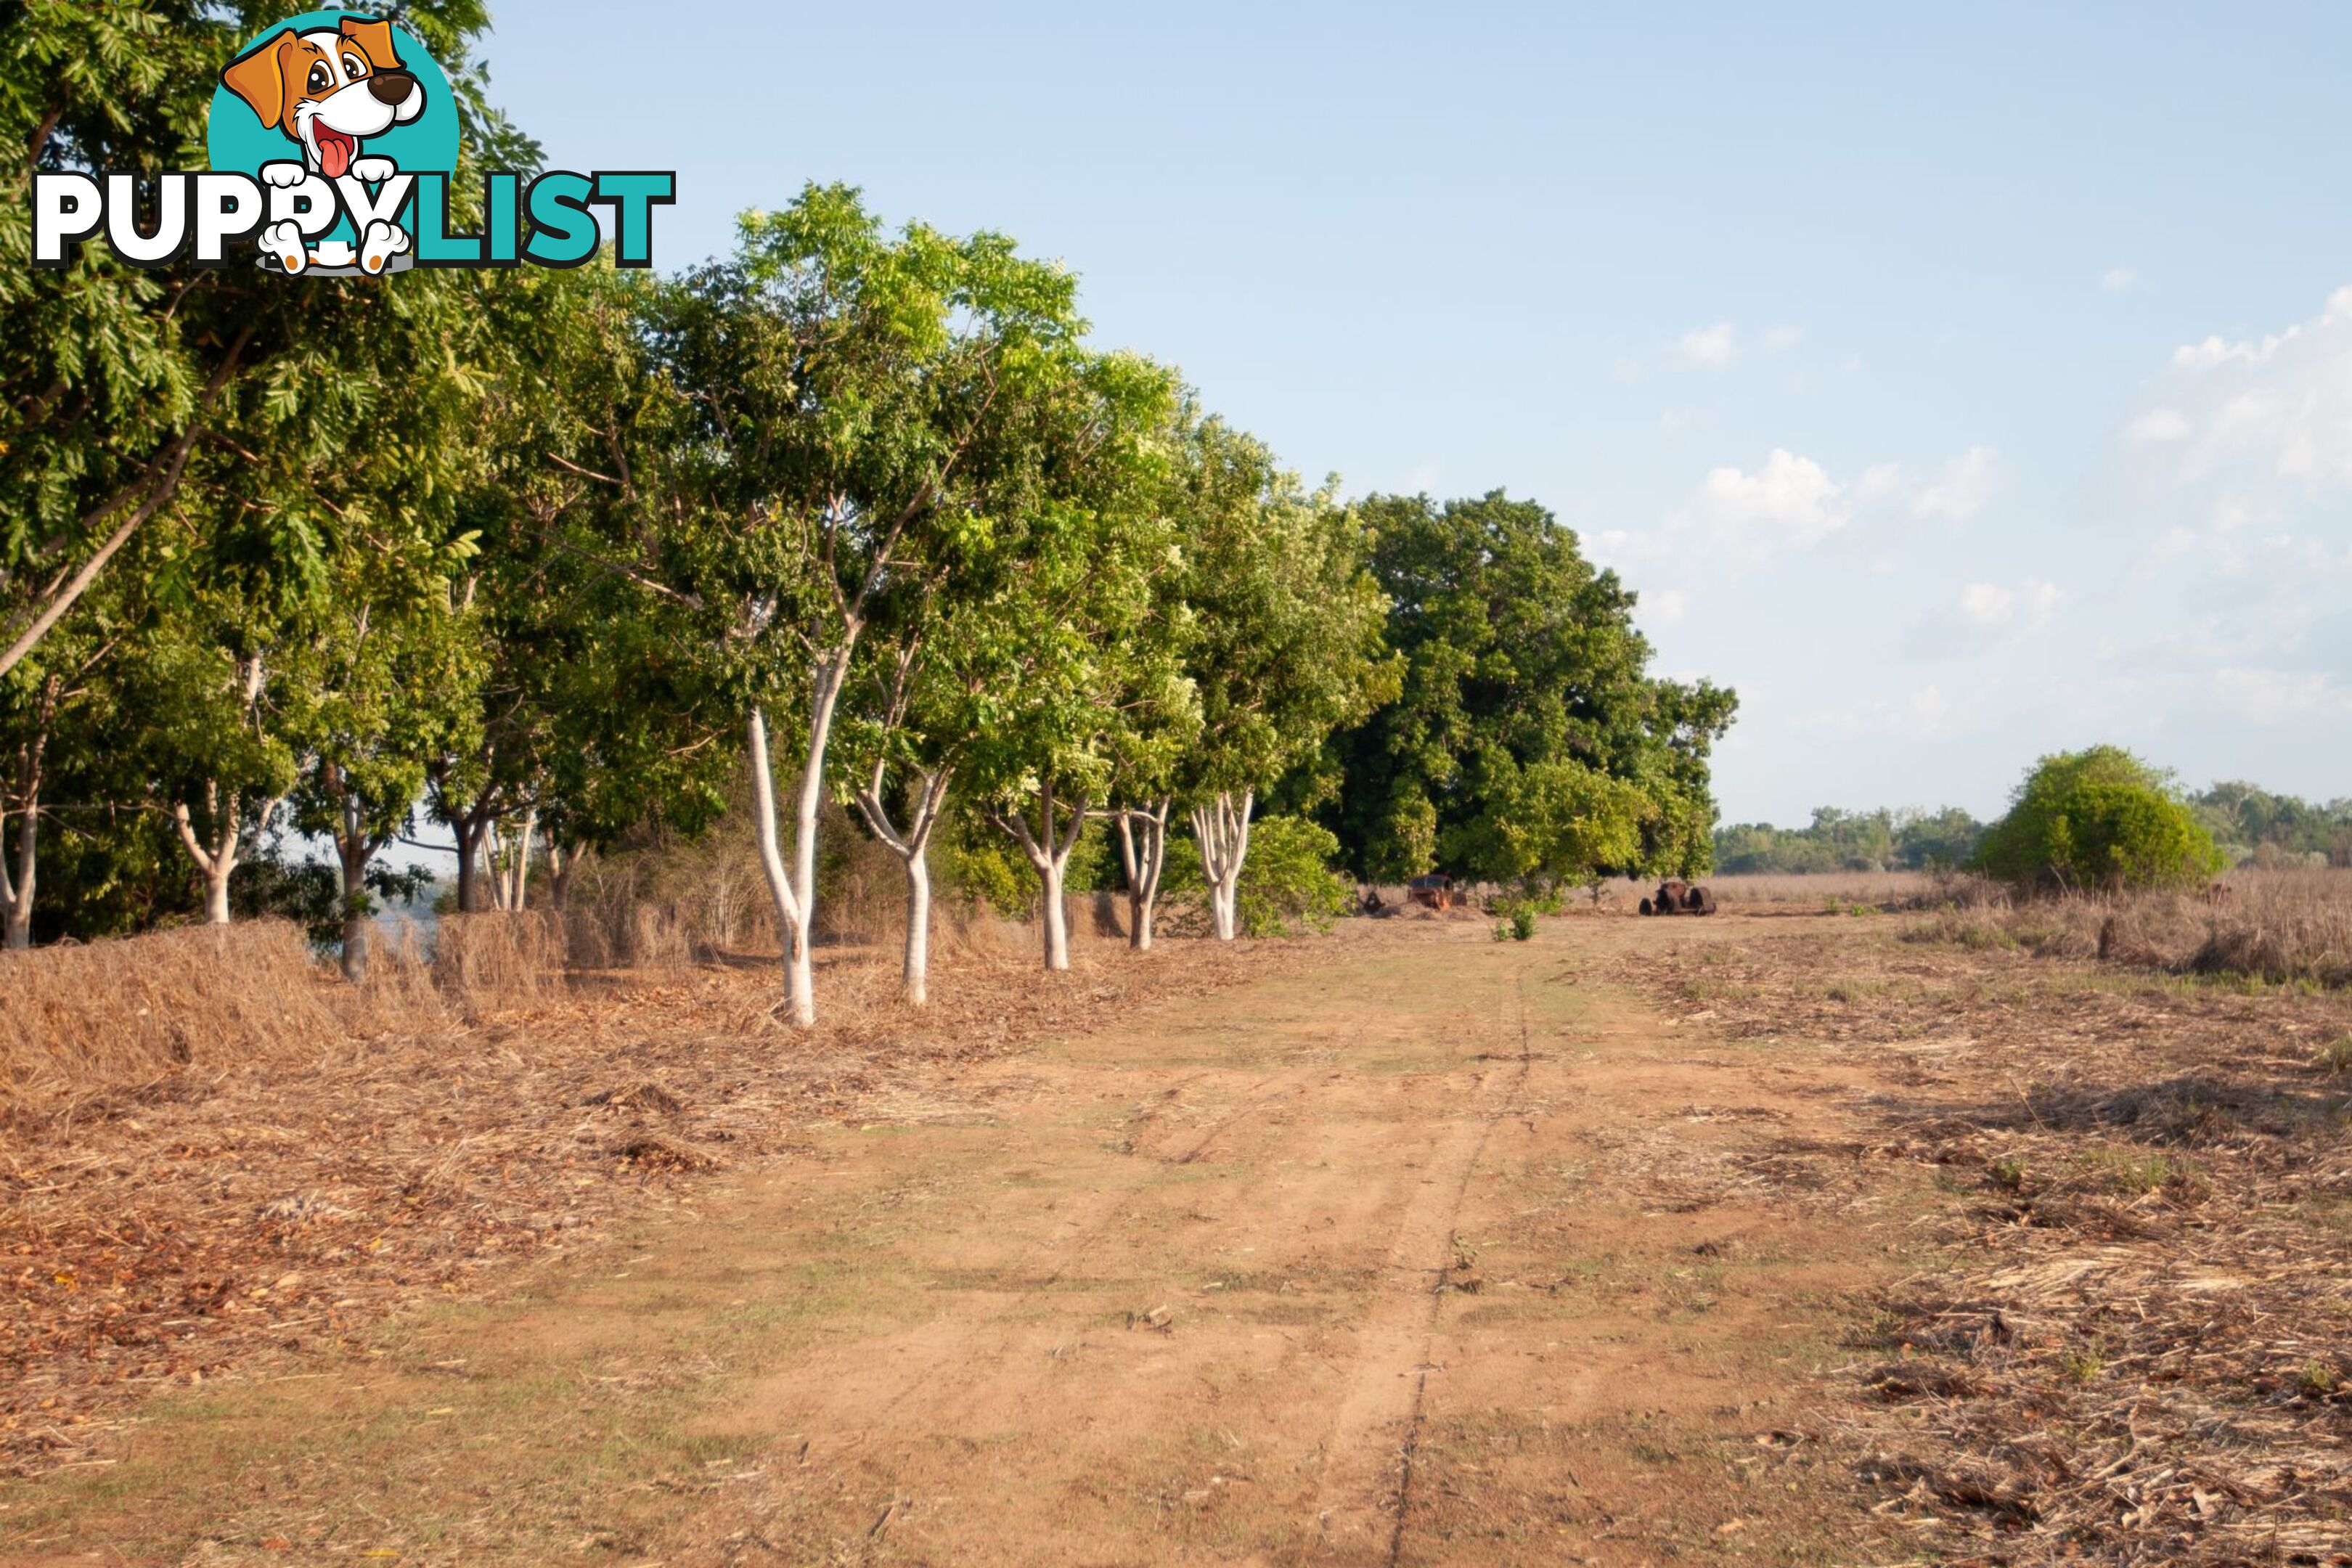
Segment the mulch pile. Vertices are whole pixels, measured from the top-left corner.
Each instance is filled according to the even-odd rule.
[[[551,1003],[334,1040],[313,1055],[222,1065],[202,1051],[135,1084],[66,1097],[0,1099],[0,1476],[104,1463],[145,1393],[238,1373],[259,1359],[353,1340],[405,1300],[480,1291],[517,1261],[575,1251],[656,1192],[792,1152],[811,1125],[984,1114],[987,1093],[965,1070],[1055,1033],[1076,1032],[1145,1001],[1218,989],[1292,960],[1279,945],[1185,943],[1141,955],[1081,956],[1072,975],[1045,984],[1031,960],[955,954],[935,963],[932,1008],[916,1015],[895,1001],[895,964],[875,957],[820,964],[822,1024],[805,1036],[776,1024],[774,968],[709,968],[576,982]]]
[[[1890,1292],[1825,1435],[1849,1447],[1882,1515],[1906,1528],[1936,1562],[1979,1563],[2352,1563],[2352,1079],[2338,1070],[2352,997],[2137,980],[2080,963],[1890,939],[1910,926],[1892,921],[1812,935],[1777,928],[1721,947],[1684,946],[1635,960],[1633,977],[1681,1016],[1736,1037],[1814,1044],[1873,1064],[1897,1089],[1874,1100],[1885,1152],[1939,1168],[1941,1260]]]

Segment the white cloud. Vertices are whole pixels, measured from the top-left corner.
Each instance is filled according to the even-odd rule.
[[[1671,626],[1680,623],[1687,610],[1687,596],[1678,589],[1646,593],[1642,596],[1642,603],[1648,612],[1647,618],[1660,626]]]
[[[2231,715],[2252,724],[2267,726],[2352,717],[2352,693],[2327,674],[2316,671],[2235,667],[2214,671],[2210,690]]]
[[[2109,269],[2102,276],[2099,286],[2103,290],[2112,292],[2124,292],[2133,288],[2137,281],[2137,274],[2134,268],[2127,267],[2116,267]]]
[[[1964,586],[1959,596],[1958,611],[1962,619],[1973,626],[2004,631],[2034,629],[2050,622],[2064,600],[2063,592],[2048,582],[2030,577],[2014,587],[1988,583],[1972,583]]]
[[[1927,482],[1915,481],[1895,462],[1874,465],[1841,479],[1816,459],[1777,447],[1753,470],[1728,464],[1711,468],[1686,500],[1649,529],[1614,528],[1589,534],[1597,554],[1617,564],[1670,563],[1698,552],[1720,573],[1759,569],[1783,556],[1812,550],[1859,531],[1861,525],[1902,518],[1961,521],[1982,507],[1997,478],[1996,453],[1979,446],[1948,461]]]
[[[1991,582],[1968,582],[1946,608],[1920,617],[1901,645],[1904,655],[1913,659],[1937,661],[1975,657],[2042,629],[2055,618],[2065,601],[2065,594],[2054,584],[2033,576],[2012,585]]]
[[[1711,469],[1694,497],[1690,510],[1718,530],[1730,534],[1801,546],[1814,544],[1844,528],[1853,517],[1846,487],[1833,480],[1818,462],[1778,447],[1753,474],[1727,466]]]
[[[2138,565],[2143,574],[2206,545],[2210,568],[2229,574],[2268,572],[2265,592],[2275,602],[2294,602],[2311,592],[2310,570],[2327,571],[2340,552],[2347,501],[2352,501],[2352,287],[2332,293],[2316,315],[2263,335],[2228,339],[2218,334],[2179,347],[2145,388],[2138,408],[2119,426],[2113,449],[2118,510],[2143,521],[2151,542]]]
[[[2194,433],[2194,427],[2188,416],[2179,410],[2168,407],[2157,407],[2149,410],[2132,420],[2126,428],[2126,439],[2137,444],[2167,443],[2185,440]]]
[[[1988,503],[1999,479],[1995,452],[1991,447],[1975,446],[1946,464],[1937,478],[1920,489],[1913,504],[1914,514],[1923,520],[1966,522]]]
[[[1674,346],[1674,352],[1687,363],[1712,368],[1728,365],[1737,355],[1736,333],[1731,322],[1724,321],[1685,332]]]
[[[1936,685],[1931,683],[1890,699],[1867,700],[1843,708],[1821,709],[1796,718],[1794,726],[1801,731],[1874,742],[1892,738],[1917,742],[1947,739],[1969,724],[1974,713],[1965,713]],[[1969,708],[1979,707],[1982,693],[1972,694]]]
[[[2186,554],[2194,548],[2200,538],[2196,531],[2182,524],[2168,529],[2151,543],[2135,566],[2133,574],[2136,579],[2143,579],[2155,574],[2167,564]]]
[[[1671,354],[1686,365],[1710,369],[1723,369],[1739,358],[1751,353],[1771,355],[1786,352],[1801,341],[1802,329],[1792,326],[1773,327],[1755,335],[1743,335],[1728,320],[1686,331],[1670,346]]]

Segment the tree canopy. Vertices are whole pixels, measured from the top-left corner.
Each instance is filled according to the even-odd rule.
[[[2054,891],[2105,890],[2194,883],[2224,868],[2228,862],[2168,776],[2119,746],[2099,745],[2076,752],[2053,753],[2040,759],[2016,790],[2010,812],[1987,832],[1975,862],[1984,872],[2023,889]]]
[[[1707,867],[1715,810],[1708,790],[1707,756],[1737,711],[1734,693],[1706,681],[1682,683],[1651,674],[1652,648],[1632,621],[1637,596],[1613,573],[1592,566],[1573,533],[1539,505],[1496,492],[1440,505],[1427,497],[1375,496],[1361,504],[1373,580],[1390,599],[1386,641],[1403,665],[1399,693],[1331,742],[1324,762],[1332,781],[1323,813],[1353,865],[1369,877],[1397,879],[1437,868],[1477,879],[1581,878],[1599,870],[1692,874]]]

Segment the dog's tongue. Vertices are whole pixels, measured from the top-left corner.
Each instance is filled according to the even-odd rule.
[[[354,145],[351,139],[329,132],[321,132],[319,137],[320,155],[325,175],[331,179],[339,179],[345,174],[351,163]]]

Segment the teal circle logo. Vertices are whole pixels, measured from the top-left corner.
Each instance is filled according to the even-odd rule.
[[[212,169],[259,177],[264,164],[298,162],[332,180],[362,158],[387,158],[403,173],[454,173],[459,154],[459,115],[447,78],[414,35],[397,23],[347,10],[302,12],[257,36],[224,71],[208,113],[207,151]],[[402,100],[387,104],[368,93],[369,78],[380,82],[405,74],[421,92],[422,101],[414,116],[401,117]],[[331,98],[351,104],[348,114],[328,105]]]

